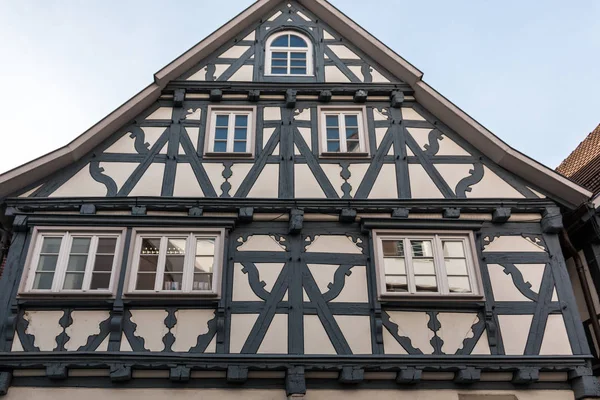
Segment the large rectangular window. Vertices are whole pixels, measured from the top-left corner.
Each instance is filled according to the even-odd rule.
[[[254,109],[250,108],[231,108],[209,107],[210,118],[207,147],[205,153],[219,155],[227,154],[240,156],[252,154],[252,149],[254,134]]]
[[[136,237],[129,288],[129,293],[176,293],[219,294],[220,266],[222,262],[222,232],[178,232],[157,234],[148,232],[140,232]]]
[[[336,108],[320,107],[320,125],[319,130],[321,146],[321,154],[328,154],[335,155],[346,154],[353,155],[368,154],[368,149],[366,135],[366,130],[364,124],[364,108]]]
[[[400,232],[379,231],[374,233],[374,241],[380,294],[384,296],[419,295],[479,295],[478,281],[475,272],[475,263],[472,251],[472,239],[470,233],[446,234],[408,234]]]
[[[112,292],[114,278],[120,256],[122,232],[88,232],[66,231],[36,231],[34,233],[34,245],[29,265],[29,271],[23,292],[36,293],[108,293]]]

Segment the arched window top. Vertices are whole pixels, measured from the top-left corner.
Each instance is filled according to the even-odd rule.
[[[272,35],[267,41],[266,46],[266,75],[279,76],[313,76],[313,58],[312,43],[308,37],[295,31],[283,31]]]

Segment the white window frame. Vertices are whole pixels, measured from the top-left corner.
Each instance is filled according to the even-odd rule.
[[[314,76],[314,66],[313,47],[312,40],[304,34],[294,30],[284,30],[271,35],[266,41],[265,70],[265,76],[282,77],[301,77]],[[307,44],[307,48],[285,47],[272,47],[272,42],[278,38],[287,35],[294,35],[303,39]],[[272,52],[287,52],[288,54],[287,74],[272,74]],[[306,74],[291,74],[291,52],[302,52],[306,54]]]
[[[470,231],[447,231],[442,233],[426,231],[380,230],[374,230],[373,235],[373,242],[378,290],[380,299],[393,298],[411,298],[415,297],[422,298],[437,298],[441,297],[452,298],[483,298],[481,279],[477,265],[477,255],[475,251],[474,233]],[[432,241],[434,265],[438,288],[438,292],[425,292],[417,293],[415,288],[412,261],[412,248],[406,244],[411,240],[427,240]],[[468,277],[472,293],[450,293],[449,290],[444,256],[442,250],[441,240],[451,240],[462,241],[464,246]],[[407,274],[408,292],[388,292],[386,286],[383,249],[382,244],[383,240],[404,240],[405,263]]]
[[[208,133],[206,136],[204,154],[208,156],[214,156],[243,157],[254,156],[254,147],[256,128],[256,107],[238,106],[209,106],[207,111],[208,115],[208,121],[207,125]],[[234,152],[235,122],[235,115],[244,115],[248,117],[247,135],[246,142],[246,152]],[[218,115],[229,115],[227,139],[227,147],[226,152],[215,152],[214,149],[216,130],[216,121]]]
[[[135,229],[132,236],[132,240],[127,287],[127,295],[133,296],[138,295],[158,295],[183,296],[220,297],[224,255],[225,229],[202,229],[196,230],[166,229]],[[204,237],[215,238],[215,249],[211,290],[192,290],[196,244],[196,239]],[[186,239],[186,252],[184,260],[184,266],[182,284],[182,290],[163,290],[167,240],[174,239]],[[161,238],[154,290],[135,290],[137,281],[142,241],[145,238]]]
[[[320,152],[321,156],[332,156],[361,157],[369,155],[368,128],[367,121],[365,117],[366,113],[366,107],[318,106],[318,115]],[[358,118],[359,140],[359,152],[348,152],[347,148],[345,124],[345,118],[339,116],[356,115]],[[340,135],[340,152],[327,152],[327,135],[326,116],[334,115],[338,116]]]
[[[20,286],[20,295],[42,294],[47,295],[84,295],[88,296],[99,295],[110,295],[114,293],[122,260],[125,230],[109,228],[95,228],[91,230],[82,230],[59,227],[46,228],[42,229],[35,227],[32,233],[32,241],[26,263],[27,267]],[[91,237],[90,247],[86,264],[82,289],[63,289],[73,239],[79,237]],[[62,237],[51,289],[34,289],[33,287],[43,242],[45,237]],[[108,289],[98,290],[89,289],[92,277],[99,239],[104,237],[117,238]]]

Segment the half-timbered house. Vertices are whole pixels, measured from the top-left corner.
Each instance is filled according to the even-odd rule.
[[[569,400],[600,397],[590,366],[590,354],[559,241],[561,210],[573,209],[587,200],[591,193],[507,145],[421,80],[422,73],[324,0],[260,0],[157,73],[148,87],[66,146],[0,176],[3,227],[12,233],[6,266],[0,284],[0,392],[8,399],[100,398],[201,399],[369,398]]]

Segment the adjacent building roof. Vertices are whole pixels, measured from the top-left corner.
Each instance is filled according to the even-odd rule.
[[[297,0],[305,7],[393,74],[412,86],[416,100],[438,118],[498,165],[530,182],[564,204],[574,207],[588,200],[591,193],[558,173],[521,153],[505,143],[422,80],[424,74],[325,0]],[[169,81],[176,78],[238,34],[250,24],[260,20],[267,13],[280,4],[282,0],[258,0],[244,11],[154,75],[154,82],[69,144],[55,151],[17,168],[0,175],[0,198],[21,189],[78,160],[140,112],[156,101]]]
[[[598,125],[578,146],[555,170],[596,194],[600,192],[600,125]]]

